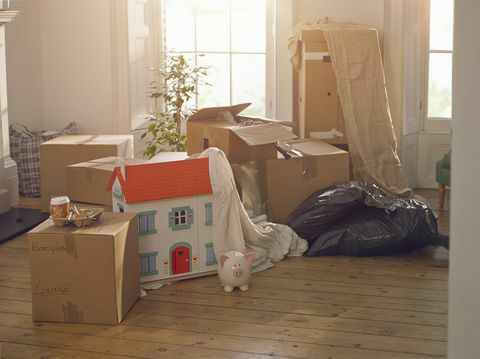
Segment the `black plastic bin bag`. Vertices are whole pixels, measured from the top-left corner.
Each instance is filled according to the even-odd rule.
[[[377,186],[364,182],[343,182],[321,190],[313,194],[302,203],[289,217],[287,224],[301,237],[306,239],[309,243],[309,249],[304,255],[309,256],[316,256],[344,254],[354,256],[375,256],[397,254],[402,253],[432,245],[442,245],[448,248],[448,237],[439,234],[436,219],[428,206],[414,199],[389,197],[384,194]]]

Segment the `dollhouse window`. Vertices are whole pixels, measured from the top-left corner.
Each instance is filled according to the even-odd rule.
[[[159,274],[156,268],[156,260],[158,253],[159,252],[148,252],[150,253],[146,253],[140,254],[141,276],[147,276]]]
[[[212,203],[205,203],[205,225],[207,226],[211,226],[213,223],[213,216]]]
[[[187,207],[181,207],[173,208],[169,214],[169,227],[173,230],[189,229],[193,223],[193,211],[190,207],[186,206]]]
[[[213,243],[207,243],[206,245],[205,243],[206,251],[206,264],[207,266],[216,265],[217,263],[217,259],[216,261],[213,245]]]
[[[139,235],[143,235],[157,233],[156,229],[155,228],[155,217],[156,211],[149,211],[147,212],[141,212],[138,214],[139,218]]]

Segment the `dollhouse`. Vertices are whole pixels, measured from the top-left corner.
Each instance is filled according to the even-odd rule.
[[[212,238],[213,215],[212,210],[212,188],[210,180],[208,158],[124,166],[126,165],[119,159],[119,166],[114,169],[108,186],[112,193],[113,210],[119,212],[134,212],[138,214],[139,251],[141,268],[141,281],[146,282],[180,277],[183,278],[216,271],[217,262],[214,253]]]

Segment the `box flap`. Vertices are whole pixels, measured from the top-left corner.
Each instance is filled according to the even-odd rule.
[[[244,103],[242,104],[234,105],[230,106],[218,107],[204,108],[196,112],[196,113],[189,117],[188,121],[192,121],[213,120],[219,118],[219,115],[224,112],[230,112],[234,117],[240,113],[245,109],[251,105],[251,103]]]
[[[301,140],[284,142],[280,142],[276,144],[277,148],[282,154],[285,158],[294,158],[316,156],[338,154],[347,152],[340,149],[325,142],[318,140],[307,139],[305,140]]]
[[[42,142],[42,146],[47,145],[78,145],[82,144],[91,145],[115,145],[123,143],[127,141],[133,142],[133,135],[69,135],[67,136],[60,136],[43,143]]]
[[[264,123],[272,123],[294,128],[298,127],[298,123],[291,121],[284,121],[272,119],[264,118],[265,117],[249,116],[238,116],[237,119],[242,120],[249,120],[260,121]]]
[[[254,146],[274,143],[280,141],[285,141],[293,139],[297,137],[291,131],[280,125],[271,123],[271,124],[256,125],[250,126],[244,126],[232,127],[231,130],[246,143],[250,146]]]

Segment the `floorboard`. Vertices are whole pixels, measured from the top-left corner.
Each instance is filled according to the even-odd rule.
[[[116,326],[55,323],[33,323],[31,317],[30,276],[26,237],[23,235],[0,246],[0,358],[189,358],[253,358],[392,359],[446,358],[448,292],[448,251],[441,248],[428,248],[402,255],[386,257],[356,258],[348,257],[288,258],[270,269],[253,275],[250,291],[225,293],[214,276],[188,280],[149,291],[147,296],[139,300],[121,324]],[[448,193],[443,210],[436,208],[436,192],[431,190],[419,190],[419,194],[427,200],[438,216],[439,230],[448,235],[449,205]],[[38,205],[36,200],[22,199],[22,206],[32,208]]]

